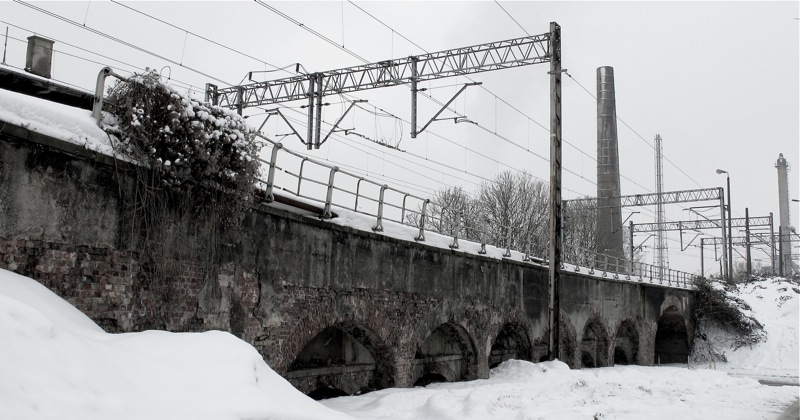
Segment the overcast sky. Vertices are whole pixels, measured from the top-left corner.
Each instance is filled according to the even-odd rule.
[[[562,26],[562,64],[572,77],[563,78],[564,197],[596,195],[596,69],[604,65],[615,69],[622,194],[655,192],[653,136],[661,134],[664,152],[664,189],[670,191],[724,186],[725,176],[714,173],[717,168],[730,171],[734,217],[743,217],[747,206],[752,216],[778,215],[776,159],[782,152],[791,165],[799,165],[800,113],[800,46],[798,2],[383,2],[320,2],[90,2],[0,2],[2,29],[8,28],[6,65],[24,67],[25,39],[34,33],[56,40],[52,78],[91,90],[102,64],[126,75],[146,67],[158,69],[177,87],[201,95],[207,81],[222,86],[239,84],[249,71],[287,69],[253,75],[259,81],[295,75],[295,62],[309,72],[330,70],[378,61],[545,33],[553,20]],[[452,120],[436,122],[416,139],[409,138],[410,96],[406,86],[379,89],[326,99],[324,121],[334,123],[353,98],[369,100],[341,123],[364,137],[340,134],[309,155],[361,171],[414,194],[427,195],[437,187],[461,185],[470,192],[502,170],[526,171],[541,179],[548,180],[549,128],[549,64],[541,64],[422,83],[433,97],[445,103],[469,80],[483,82],[482,87],[470,87],[454,103],[455,111],[478,124],[453,124]],[[670,258],[673,268],[695,272],[699,267],[699,250],[693,247],[682,253],[678,234],[670,236]],[[289,103],[285,113],[303,136],[306,123],[299,103]],[[697,219],[685,204],[666,207],[668,220]],[[636,223],[654,222],[654,208],[623,210]],[[422,97],[419,110],[420,126],[429,120],[440,106]],[[272,118],[263,130],[269,137],[288,132],[288,127]],[[799,198],[797,170],[790,172],[790,198]],[[264,119],[263,110],[249,109],[256,126]],[[403,153],[371,143],[381,139],[407,152]],[[296,138],[285,138],[286,147],[305,150]],[[792,203],[792,225],[798,223],[798,203]],[[654,243],[643,233],[635,242]],[[718,218],[718,211],[709,210],[704,215]],[[684,245],[695,236],[684,234]]]

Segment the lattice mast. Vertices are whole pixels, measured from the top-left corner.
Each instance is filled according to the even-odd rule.
[[[654,265],[659,268],[659,278],[663,279],[663,270],[668,267],[668,251],[667,246],[666,233],[664,228],[665,222],[663,192],[663,153],[661,136],[658,133],[655,137],[655,156],[656,178],[656,192],[657,196],[656,211],[656,223],[657,227]]]

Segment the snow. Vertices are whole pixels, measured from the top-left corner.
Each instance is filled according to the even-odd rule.
[[[709,365],[644,367],[634,366],[573,370],[558,361],[539,363],[508,361],[493,370],[489,379],[408,389],[387,389],[362,395],[315,402],[299,392],[274,372],[252,346],[225,332],[171,333],[156,331],[108,335],[82,313],[33,280],[0,269],[0,420],[11,419],[264,419],[535,419],[610,418],[617,419],[730,418],[744,419],[775,418],[798,397],[798,386],[771,387],[759,384],[754,377],[798,383],[798,294],[792,289],[798,285],[779,278],[742,285],[737,294],[750,305],[756,318],[766,327],[767,340],[755,346],[726,352],[728,362]],[[109,139],[86,111],[0,89],[0,120],[114,156]],[[376,218],[337,208],[338,217],[330,222],[371,232]],[[419,232],[413,227],[384,221],[384,235],[411,241]],[[426,231],[426,244],[449,249],[453,238]],[[477,254],[481,245],[461,240],[459,251]],[[505,250],[487,246],[487,257],[501,259]],[[721,347],[727,343],[724,333],[713,337]],[[523,254],[511,251],[513,260],[521,260]]]
[[[225,332],[213,331],[202,333],[171,333],[160,331],[108,335],[82,313],[35,281],[0,269],[0,419],[121,419],[345,419],[349,417],[324,407],[299,392],[267,366],[260,354],[250,345]]]
[[[676,367],[645,367],[637,366],[576,370],[570,370],[566,364],[557,361],[538,363],[510,360],[492,370],[490,378],[463,383],[437,384],[424,388],[383,390],[356,397],[345,397],[323,401],[325,405],[363,419],[435,419],[439,420],[534,419],[676,419],[731,418],[742,419],[775,418],[797,394],[797,387],[767,387],[750,378],[735,378],[714,370],[692,370]]]
[[[91,111],[43,100],[23,94],[0,89],[0,121],[24,127],[32,131],[82,146],[89,150],[112,156],[114,155],[108,135],[98,127],[96,121],[92,118]]]
[[[537,363],[509,360],[491,371],[490,378],[466,382],[429,385],[425,388],[387,389],[357,396],[315,402],[298,391],[269,368],[253,347],[225,332],[175,333],[156,331],[108,335],[82,313],[37,282],[5,270],[0,271],[0,419],[215,419],[418,419],[422,420],[471,419],[558,419],[591,418],[625,419],[722,418],[750,419],[775,418],[798,397],[798,386],[773,387],[760,384],[756,379],[726,373],[780,373],[797,377],[797,316],[798,296],[784,293],[785,280],[759,282],[741,287],[741,296],[763,304],[753,306],[754,316],[784,314],[762,322],[771,329],[764,345],[731,353],[728,364],[717,364],[717,371],[700,366],[629,366],[576,370],[559,361]],[[777,309],[771,297],[788,296]]]
[[[800,284],[781,278],[770,278],[737,285],[736,290],[730,294],[741,299],[751,307],[749,315],[754,316],[762,324],[767,335],[767,340],[756,344],[751,348],[746,347],[732,350],[732,337],[718,329],[711,329],[705,333],[718,351],[723,351],[728,363],[715,361],[716,368],[733,374],[781,382],[798,383],[798,371],[800,371],[800,330],[797,323],[800,318]]]

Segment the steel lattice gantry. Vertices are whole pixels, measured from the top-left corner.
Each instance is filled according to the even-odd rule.
[[[727,237],[724,227],[726,223],[724,208],[724,191],[722,187],[714,188],[697,189],[644,194],[628,195],[617,197],[612,197],[615,201],[619,197],[620,207],[628,207],[691,202],[714,201],[719,201],[721,225],[714,226],[721,229],[722,237]],[[563,204],[568,205],[572,203],[583,204],[587,207],[592,208],[598,208],[602,207],[596,198],[585,198],[581,199],[565,200]],[[733,257],[723,253],[724,267],[728,267],[727,261]],[[726,278],[730,277],[730,273],[725,273]]]
[[[658,203],[669,204],[689,202],[710,201],[716,201],[722,199],[722,192],[721,188],[707,188],[703,189],[673,191],[660,193],[641,194],[620,196],[620,207],[626,207],[652,205],[657,205]],[[585,203],[594,208],[599,208],[596,198],[585,198],[583,199],[563,200],[567,203]],[[661,200],[659,201],[659,196],[661,196]]]
[[[483,44],[345,68],[220,89],[212,84],[206,84],[206,102],[235,109],[241,114],[244,107],[308,99],[308,135],[305,142],[309,149],[320,144],[322,99],[325,95],[338,94],[410,83],[411,91],[411,138],[423,130],[417,131],[417,82],[542,63],[550,63],[550,181],[549,340],[548,351],[550,360],[559,357],[559,336],[561,239],[561,180],[562,138],[561,75],[564,71],[561,65],[561,27],[555,22],[550,22],[549,33]]]
[[[324,95],[338,94],[455,76],[540,63],[549,62],[548,46],[550,32],[544,34],[454,49],[399,59],[394,59],[345,68],[220,89],[211,84],[207,85],[207,99],[220,106],[235,108],[261,105],[305,99],[312,95]]]
[[[722,227],[722,222],[719,220],[696,220],[692,221],[664,222],[661,230],[668,231],[702,230],[707,229],[718,229]],[[658,223],[644,223],[642,224],[631,224],[634,228],[634,232],[638,233],[647,232],[654,232],[659,230]],[[772,226],[772,217],[768,216],[764,217],[749,217],[749,227],[766,226]],[[733,218],[730,221],[732,227],[748,227],[747,218]]]
[[[305,142],[309,149],[320,146],[320,133],[322,100],[323,96],[408,84],[411,88],[411,138],[425,129],[417,131],[417,83],[423,81],[542,63],[551,62],[555,27],[560,28],[557,24],[551,24],[551,32],[538,35],[459,48],[398,59],[393,59],[334,70],[300,75],[275,80],[222,88],[210,83],[206,85],[206,102],[236,110],[241,114],[242,108],[308,99],[308,135]]]

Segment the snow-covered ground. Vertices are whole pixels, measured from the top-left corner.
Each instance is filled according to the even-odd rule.
[[[727,292],[730,296],[741,299],[752,309],[745,312],[763,325],[767,340],[748,348],[733,349],[733,340],[731,335],[714,328],[704,331],[710,341],[717,351],[724,354],[728,363],[714,362],[716,369],[728,372],[734,375],[747,376],[772,381],[798,384],[798,372],[800,368],[799,344],[800,328],[798,324],[800,304],[800,283],[780,278],[771,278],[753,281],[735,286],[735,290]],[[706,361],[705,366],[711,365]]]
[[[408,389],[387,389],[359,396],[337,398],[318,403],[300,393],[268,367],[253,347],[224,332],[188,333],[146,332],[108,335],[83,314],[37,282],[4,270],[0,274],[0,420],[50,419],[210,419],[496,419],[626,419],[721,418],[744,419],[775,419],[798,398],[798,386],[775,387],[762,385],[753,378],[732,376],[726,371],[797,378],[798,339],[797,334],[798,294],[782,292],[785,282],[767,281],[743,287],[743,291],[764,306],[753,305],[754,315],[769,328],[767,341],[760,346],[730,353],[728,364],[717,363],[717,371],[703,366],[640,367],[636,366],[573,370],[560,362],[533,363],[509,360],[493,370],[489,379]],[[766,301],[772,296],[785,296],[778,312]],[[773,319],[761,317],[760,310],[768,314],[786,313]]]
[[[345,397],[318,403],[301,394],[269,368],[254,348],[225,332],[189,333],[146,332],[108,335],[83,314],[34,281],[0,269],[0,420],[35,419],[332,419],[343,418],[394,419],[551,419],[598,418],[657,419],[690,418],[774,419],[798,397],[798,386],[771,387],[759,384],[753,377],[792,382],[798,381],[798,295],[787,281],[768,280],[742,286],[739,295],[751,305],[755,317],[765,326],[768,340],[751,348],[725,352],[729,363],[717,362],[715,366],[625,367],[571,370],[561,362],[532,363],[510,360],[492,371],[489,379],[411,389],[389,389],[354,397]],[[93,123],[90,112],[0,90],[0,119],[107,154],[113,154],[106,134]],[[340,210],[339,223],[370,231],[372,220]],[[387,227],[386,234],[413,238],[412,227]],[[446,248],[452,238],[431,234],[429,242]],[[462,243],[462,251],[477,252],[477,244]],[[726,345],[724,334],[714,338],[721,347]],[[490,257],[501,250],[489,249]]]

